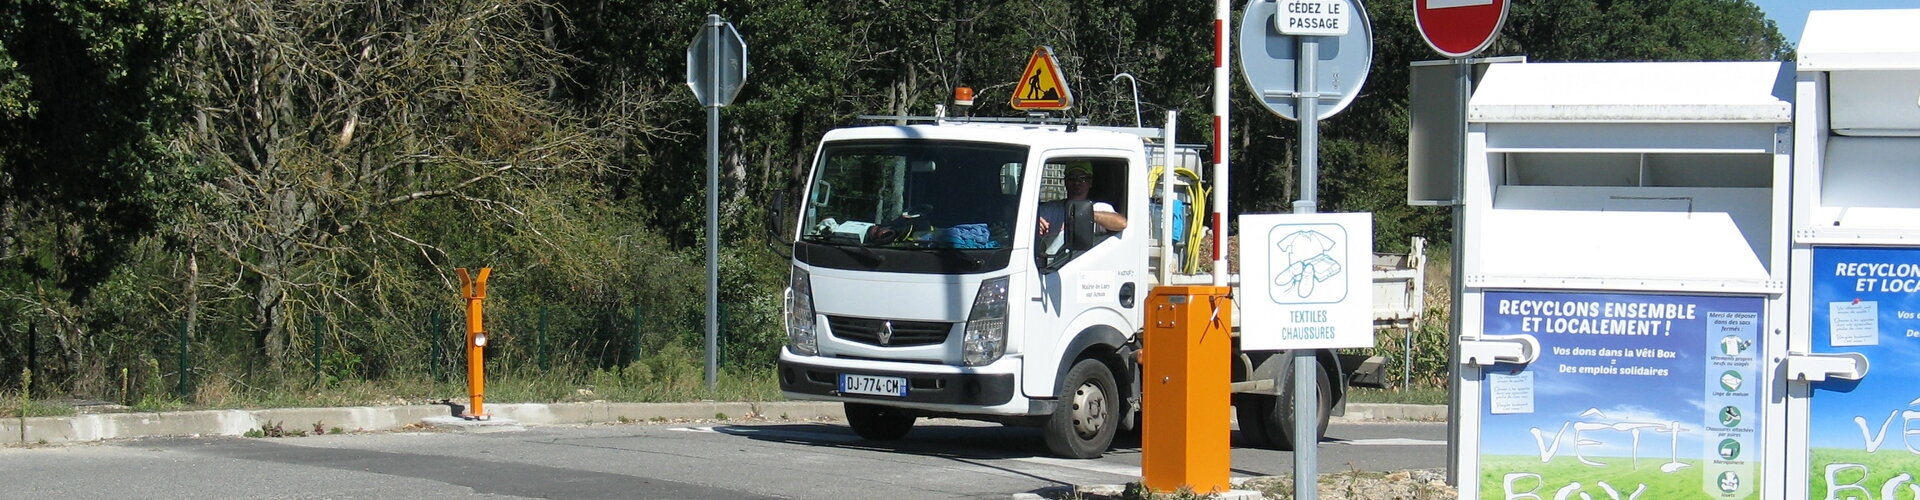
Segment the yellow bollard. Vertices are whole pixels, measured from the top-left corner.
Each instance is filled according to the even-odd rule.
[[[1158,492],[1171,492],[1187,486],[1200,495],[1230,491],[1229,474],[1231,429],[1229,424],[1231,372],[1231,288],[1210,286],[1163,286],[1154,288],[1147,302],[1144,344],[1140,359],[1144,369],[1142,469],[1146,488]]]
[[[462,284],[462,290],[467,302],[466,350],[468,359],[468,376],[470,399],[469,411],[460,417],[470,420],[484,420],[489,418],[483,408],[485,382],[484,381],[484,350],[487,340],[487,334],[483,327],[483,304],[486,294],[486,282],[490,274],[491,268],[481,268],[477,277],[470,276],[467,268],[457,268]]]

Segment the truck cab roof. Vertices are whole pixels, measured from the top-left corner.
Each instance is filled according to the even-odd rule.
[[[1071,132],[1066,125],[1043,124],[965,123],[884,125],[850,127],[831,130],[824,136],[825,141],[904,139],[970,141],[1024,145],[1035,149],[1074,148],[1104,148],[1138,150],[1142,149],[1142,139],[1139,135],[1102,128],[1081,126]]]

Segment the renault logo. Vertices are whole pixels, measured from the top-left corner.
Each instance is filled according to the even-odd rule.
[[[880,345],[889,345],[893,335],[893,326],[890,320],[888,321],[883,321],[879,330],[877,333],[877,339]]]

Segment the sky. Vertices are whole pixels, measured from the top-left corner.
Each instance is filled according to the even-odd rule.
[[[1775,21],[1788,42],[1798,46],[1803,28],[1809,11],[1817,10],[1891,9],[1896,8],[1920,8],[1920,0],[1751,0],[1765,12],[1768,18]]]

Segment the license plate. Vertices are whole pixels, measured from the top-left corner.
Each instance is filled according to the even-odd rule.
[[[858,394],[903,397],[907,394],[907,380],[902,377],[895,377],[849,374],[842,374],[840,378],[839,392],[849,394]]]

